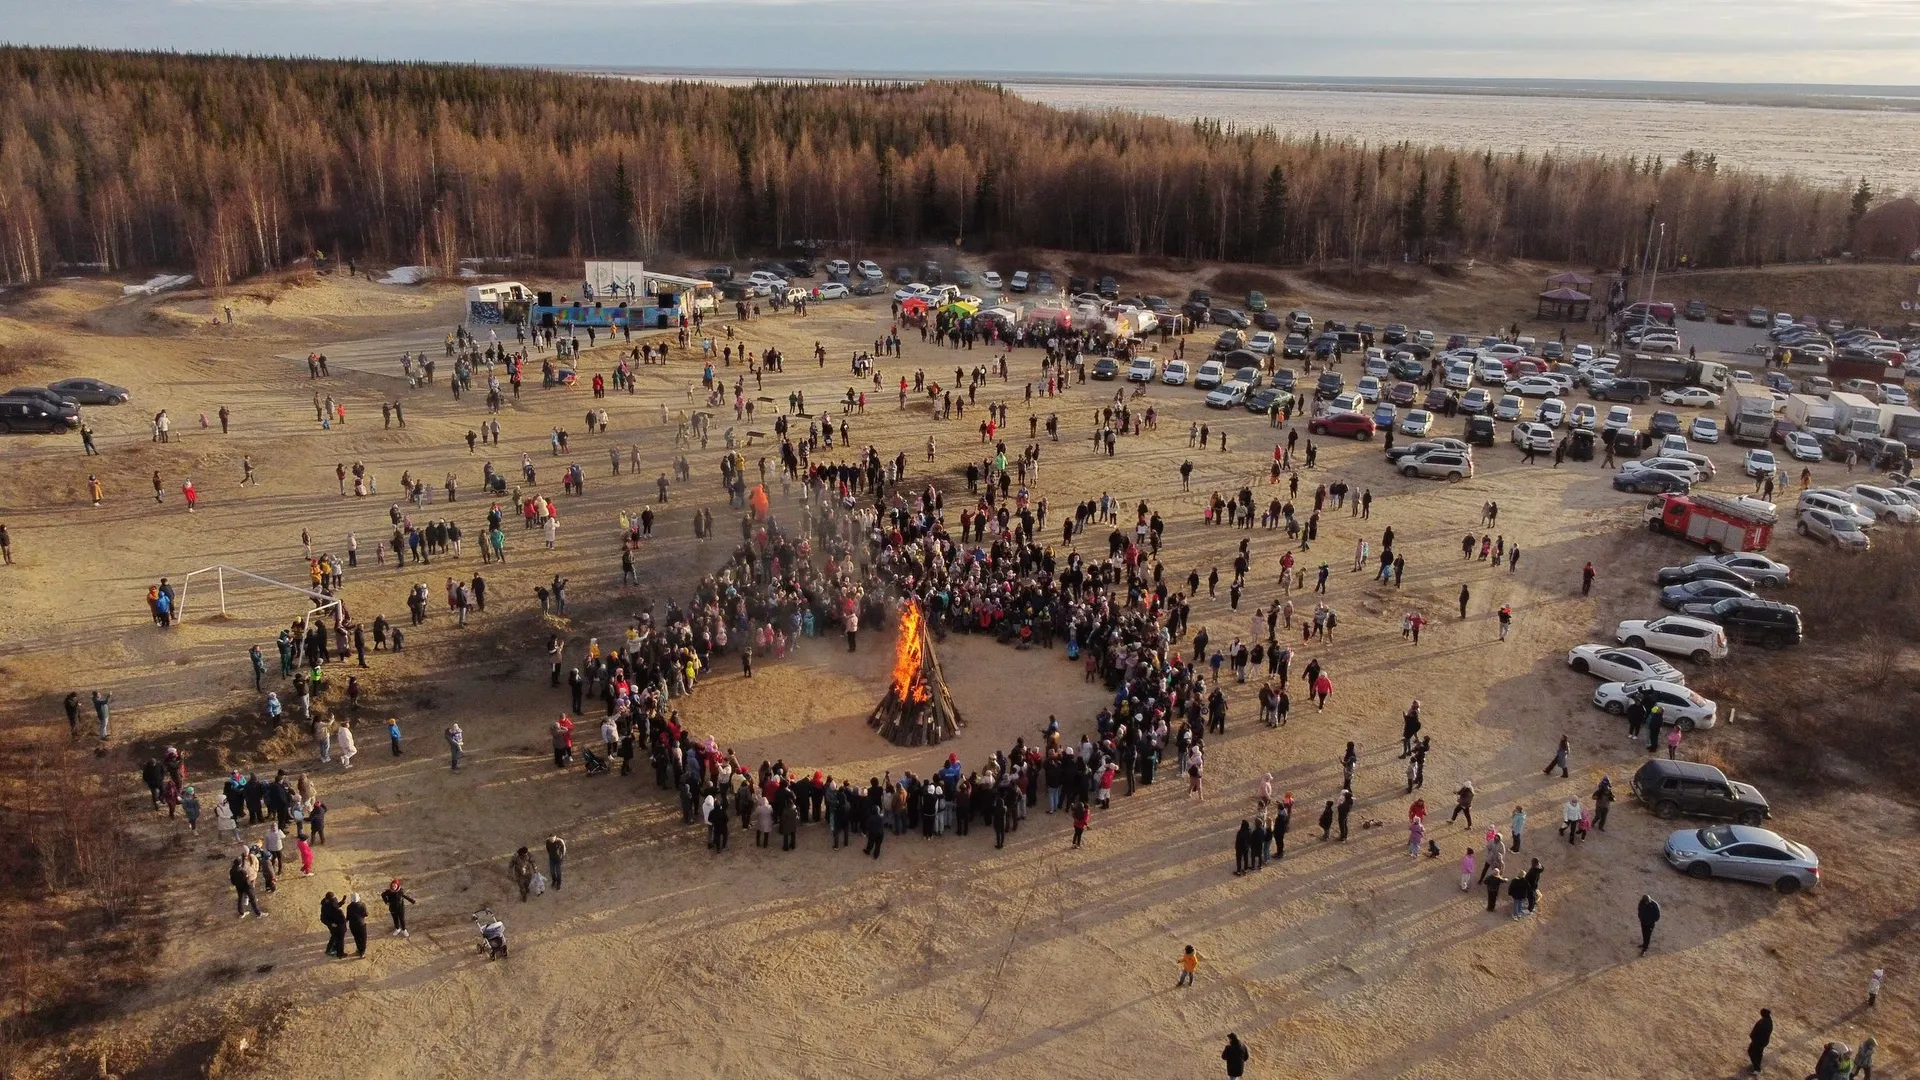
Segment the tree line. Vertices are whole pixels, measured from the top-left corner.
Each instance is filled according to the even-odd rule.
[[[1378,145],[1112,112],[1058,110],[977,82],[712,85],[451,65],[273,59],[0,47],[0,281],[31,282],[62,266],[189,269],[216,286],[316,253],[451,267],[464,257],[735,257],[820,239],[838,248],[958,243],[974,249],[1045,247],[1089,252],[1313,266],[1520,256],[1595,268],[1639,262],[1655,221],[1666,225],[1662,262],[1712,266],[1809,259],[1838,250],[1863,206],[1845,188],[1722,168],[1709,152],[1691,152],[1672,163],[1651,157],[1474,152],[1413,144]]]

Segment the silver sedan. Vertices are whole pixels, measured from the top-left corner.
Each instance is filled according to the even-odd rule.
[[[1736,824],[1723,824],[1706,828],[1678,830],[1669,836],[1664,853],[1669,864],[1695,878],[1725,878],[1769,885],[1784,894],[1818,886],[1820,879],[1819,857],[1809,848],[1766,829]]]

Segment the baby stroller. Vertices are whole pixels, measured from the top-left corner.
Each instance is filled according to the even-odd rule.
[[[487,957],[489,961],[506,958],[508,954],[504,923],[498,919],[490,908],[483,908],[473,914],[472,917],[482,937],[479,948]]]
[[[606,759],[589,748],[583,748],[582,753],[585,769],[587,775],[598,775],[605,774],[610,770]]]

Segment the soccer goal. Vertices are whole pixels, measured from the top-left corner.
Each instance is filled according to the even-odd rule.
[[[310,587],[288,583],[222,564],[217,564],[189,572],[182,581],[174,612],[175,622],[184,620],[188,607],[189,595],[197,582],[203,591],[210,580],[215,589],[219,612],[223,616],[228,614],[228,586],[230,577],[236,588],[245,585],[258,585],[299,595],[306,606],[301,621],[303,626],[311,626],[317,616],[327,615],[336,619],[344,615],[344,607],[338,597],[330,597]]]

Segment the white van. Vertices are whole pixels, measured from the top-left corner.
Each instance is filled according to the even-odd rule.
[[[1130,364],[1127,374],[1127,381],[1138,383],[1151,383],[1155,378],[1157,373],[1155,361],[1146,357],[1136,357]]]

